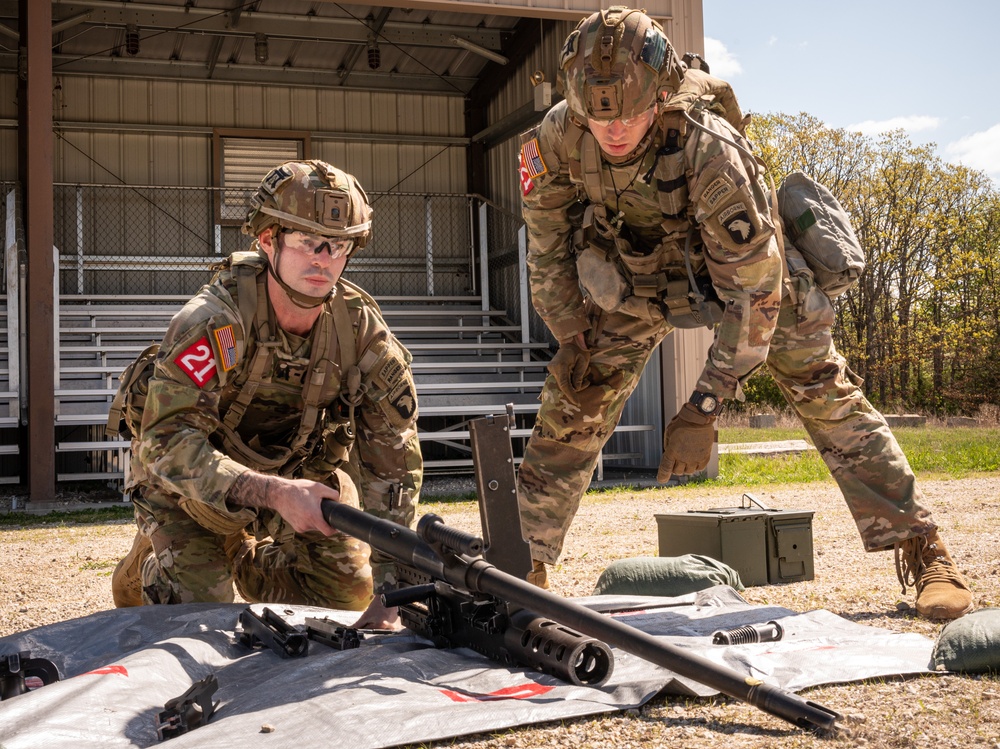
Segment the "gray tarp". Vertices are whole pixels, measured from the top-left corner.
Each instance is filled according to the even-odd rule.
[[[313,641],[305,658],[283,659],[268,650],[248,651],[233,633],[242,605],[190,604],[113,610],[0,638],[0,653],[23,651],[54,662],[63,680],[0,702],[0,749],[145,747],[158,744],[154,720],[167,701],[184,693],[193,683],[212,673],[218,678],[217,708],[207,725],[168,741],[171,748],[247,749],[260,746],[288,749],[390,747],[640,706],[661,691],[706,697],[714,691],[616,649],[614,673],[604,688],[576,687],[537,672],[501,667],[466,649],[438,650],[408,632],[366,639],[358,650],[336,651]],[[732,588],[721,586],[679,598],[593,597],[576,601],[600,611],[618,610],[622,621],[743,672],[793,691],[816,685],[929,672],[933,641],[919,634],[900,634],[853,623],[822,610],[801,614],[780,607],[750,606]],[[712,645],[712,631],[778,619],[786,631],[782,641],[729,647]],[[358,614],[305,607],[269,606],[292,624],[303,624],[305,616],[325,616],[349,625]],[[263,723],[275,727],[272,733],[260,734]]]

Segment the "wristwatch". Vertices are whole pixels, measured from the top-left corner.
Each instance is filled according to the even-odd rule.
[[[689,401],[701,413],[705,415],[716,415],[721,411],[723,403],[722,399],[712,394],[698,391],[694,391]]]

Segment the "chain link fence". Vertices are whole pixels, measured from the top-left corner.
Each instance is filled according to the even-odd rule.
[[[250,248],[250,239],[241,233],[239,221],[218,219],[222,188],[58,184],[54,188],[54,242],[59,254],[59,293],[65,295],[116,297],[191,295],[211,277],[210,266],[233,252]],[[473,197],[464,195],[374,194],[369,195],[374,207],[373,241],[352,259],[347,276],[376,296],[429,296],[473,294],[474,244],[472,230]],[[230,188],[224,192],[228,204],[237,200]],[[252,191],[242,194],[245,205]]]
[[[526,251],[524,225],[520,217],[484,200],[480,214],[480,246],[489,248],[485,285],[487,289],[489,306],[493,309],[505,309],[512,323],[523,327],[527,340],[555,342],[544,323],[532,307],[527,285]]]

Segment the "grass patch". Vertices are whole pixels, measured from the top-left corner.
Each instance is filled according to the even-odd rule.
[[[976,428],[972,427],[940,428],[929,427],[919,428],[911,427],[894,430],[896,437],[914,470],[919,473],[943,474],[951,478],[963,478],[976,473],[1000,471],[1000,428]]]
[[[804,427],[799,426],[791,427],[779,427],[762,429],[743,426],[741,427],[720,427],[719,432],[719,444],[725,444],[782,441],[800,439],[811,441]]]
[[[805,452],[807,453],[779,455],[770,457],[729,454],[719,456],[720,465],[718,478],[700,482],[720,486],[753,486],[780,483],[803,483],[826,480],[832,480],[829,470],[816,451]]]
[[[0,514],[0,527],[36,527],[67,526],[77,524],[100,524],[126,519],[131,520],[134,516],[131,504],[119,503],[110,507],[64,511],[55,511],[42,515],[17,511],[4,514]]]
[[[892,431],[915,472],[926,477],[943,476],[950,478],[965,478],[975,474],[1000,471],[1000,428],[901,427]],[[809,482],[832,479],[818,452],[810,451],[801,454],[766,457],[731,454],[720,455],[720,473],[718,478],[697,483],[725,486]],[[753,429],[737,427],[719,429],[719,443],[766,442],[794,439],[810,439],[803,428]]]

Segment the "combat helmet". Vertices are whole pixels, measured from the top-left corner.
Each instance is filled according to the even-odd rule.
[[[274,227],[337,239],[350,239],[354,244],[347,254],[348,259],[359,249],[365,247],[372,233],[372,209],[366,194],[355,177],[321,160],[287,161],[272,169],[264,178],[253,196],[242,229],[243,233],[256,238],[265,230]],[[295,290],[281,278],[279,270],[282,245],[281,240],[274,242],[274,261],[267,263],[267,270],[298,307],[311,308],[323,303],[333,294],[333,290],[324,296],[311,296]]]
[[[584,18],[567,38],[561,51],[558,88],[565,98],[570,111],[581,123],[590,118],[602,120],[633,117],[650,109],[663,91],[676,92],[680,84],[683,69],[661,25],[641,11],[623,6],[613,6]]]
[[[264,178],[250,201],[250,206],[242,230],[247,235],[256,237],[264,230],[273,226],[329,237],[355,239],[355,249],[365,247],[371,235],[372,210],[366,194],[355,177],[321,160],[285,162],[271,170]]]

